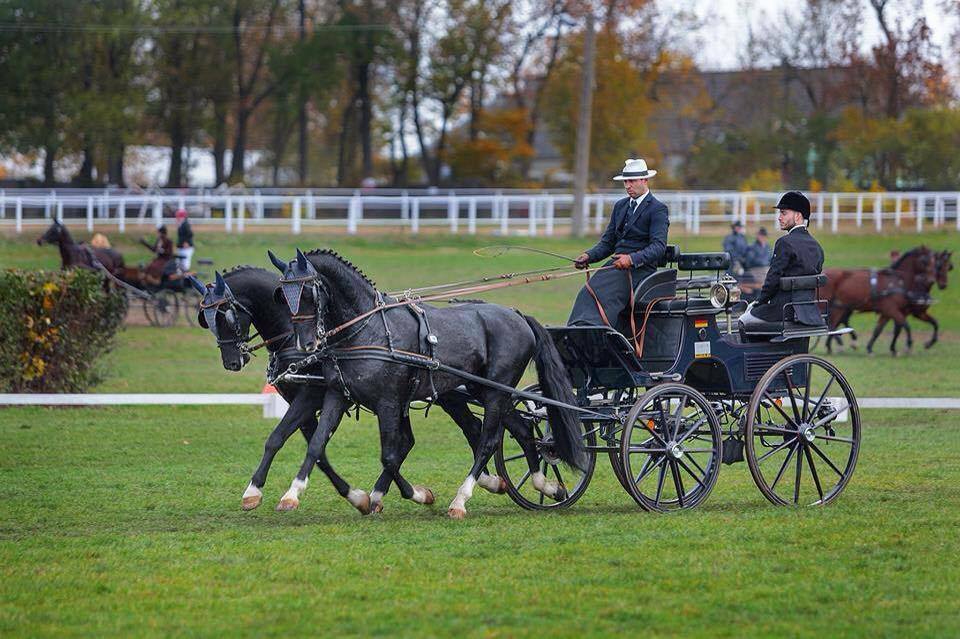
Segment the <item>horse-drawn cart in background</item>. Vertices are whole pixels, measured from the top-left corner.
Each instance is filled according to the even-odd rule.
[[[808,354],[810,338],[828,334],[828,329],[783,322],[759,327],[759,332],[742,334],[733,316],[739,305],[736,286],[722,275],[730,263],[726,253],[680,255],[671,246],[668,258],[678,268],[660,270],[643,281],[636,289],[636,325],[642,327],[635,345],[612,327],[549,327],[575,387],[581,413],[584,439],[589,453],[589,466],[582,472],[561,467],[553,453],[550,429],[542,404],[525,397],[517,404],[524,419],[531,420],[538,439],[541,469],[568,487],[563,500],[552,502],[529,486],[527,464],[520,446],[506,433],[495,458],[498,473],[506,480],[509,494],[521,506],[532,509],[565,507],[576,501],[588,487],[599,453],[606,453],[617,479],[642,508],[653,511],[669,511],[695,507],[711,493],[722,464],[746,460],[757,487],[774,504],[826,504],[840,495],[855,469],[860,443],[860,417],[854,393],[842,373],[827,360]],[[780,285],[789,290],[820,289],[824,276],[783,278]],[[701,271],[714,271],[711,277],[694,277]],[[678,278],[678,270],[687,272],[687,278]]]

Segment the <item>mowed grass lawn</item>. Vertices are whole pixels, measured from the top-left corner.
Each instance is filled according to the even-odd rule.
[[[584,635],[957,636],[960,618],[957,608],[960,486],[960,411],[863,410],[863,445],[856,473],[844,495],[827,508],[789,509],[770,506],[755,488],[745,465],[724,466],[712,496],[697,510],[666,517],[641,512],[619,486],[602,457],[586,497],[564,513],[531,513],[478,489],[463,522],[448,521],[444,513],[470,463],[469,451],[458,430],[440,411],[413,415],[417,444],[404,467],[407,478],[434,488],[439,501],[431,508],[404,501],[392,490],[383,515],[362,519],[317,472],[298,512],[272,511],[303,458],[304,445],[298,434],[276,459],[260,510],[242,513],[239,500],[273,424],[252,407],[113,408],[85,409],[0,409],[0,636],[157,636],[180,635],[580,636]],[[517,252],[485,261],[472,255],[473,248],[505,241],[499,238],[301,236],[204,234],[197,254],[214,258],[219,268],[246,262],[267,266],[266,247],[288,257],[296,247],[334,246],[387,289],[553,265],[549,258]],[[263,357],[241,374],[224,373],[210,335],[198,329],[130,328],[120,332],[116,350],[105,357],[99,392],[256,392],[263,383]],[[862,348],[833,357],[861,396],[960,396],[957,283],[935,295],[944,336],[933,349],[894,359],[885,353],[890,329],[872,358],[862,352],[872,317],[857,318]],[[332,463],[355,485],[369,489],[379,470],[377,430],[372,418],[345,421],[329,447]],[[920,244],[957,248],[957,235],[821,236],[831,265],[883,266],[888,250]],[[567,280],[504,291],[488,296],[552,323],[563,322],[580,281]],[[35,247],[28,239],[0,239],[0,266],[56,267],[54,249]],[[526,238],[507,241],[573,255],[585,247],[580,241]],[[684,250],[715,250],[719,239],[673,236]],[[145,259],[126,241],[127,261]],[[930,332],[913,321],[918,343]]]

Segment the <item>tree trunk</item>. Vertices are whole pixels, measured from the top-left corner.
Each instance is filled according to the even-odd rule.
[[[594,53],[595,43],[594,18],[592,13],[587,13],[584,40],[584,54],[575,157],[575,172],[571,235],[575,237],[581,237],[585,234],[587,219],[584,207],[588,178],[591,132],[592,102],[594,86]]]
[[[123,173],[125,146],[122,142],[117,142],[112,145],[112,149],[108,159],[108,163],[107,168],[109,181],[114,184],[124,187],[124,177]]]
[[[358,99],[355,93],[345,107],[343,112],[339,138],[338,153],[337,186],[343,186],[348,177],[349,173],[348,165],[352,164],[352,153],[349,152],[350,140],[350,133],[353,125],[354,105]]]
[[[362,152],[362,166],[363,178],[371,177],[373,173],[372,144],[372,103],[369,91],[370,75],[370,65],[367,61],[358,66],[358,95],[360,110],[359,132]]]
[[[248,126],[251,113],[241,105],[237,108],[235,136],[232,155],[231,168],[228,180],[231,184],[235,184],[239,182],[243,182],[245,177],[245,158]]]
[[[171,120],[169,133],[171,150],[171,155],[170,168],[167,183],[167,187],[179,187],[183,185],[182,170],[183,164],[182,160],[183,148],[185,145],[185,128],[181,116],[179,108]]]
[[[44,169],[44,186],[54,185],[55,181],[54,165],[56,153],[58,147],[53,143],[49,143],[45,146]]]
[[[93,153],[91,148],[88,145],[83,148],[83,161],[76,176],[75,180],[80,187],[89,187],[93,186]]]
[[[225,153],[227,144],[226,135],[226,105],[221,102],[214,102],[214,135],[213,154],[215,174],[215,186],[218,186],[224,182],[225,164]]]
[[[307,156],[308,151],[307,146],[307,96],[301,81],[298,99],[298,105],[299,109],[298,114],[299,135],[298,144],[298,170],[300,186],[305,186],[307,182],[308,161]],[[306,40],[306,32],[305,28],[306,16],[305,0],[299,0],[298,4],[299,18],[299,37],[301,44]]]

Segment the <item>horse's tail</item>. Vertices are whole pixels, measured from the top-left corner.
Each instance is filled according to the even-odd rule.
[[[540,323],[532,317],[523,315],[534,334],[536,342],[534,358],[541,391],[546,398],[572,405],[577,405],[569,376],[550,335]],[[574,410],[547,405],[547,414],[556,443],[557,454],[563,462],[582,470],[586,467],[586,456],[578,415]]]

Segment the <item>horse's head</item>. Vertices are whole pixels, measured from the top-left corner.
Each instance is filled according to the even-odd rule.
[[[247,346],[252,315],[248,309],[238,301],[220,273],[216,271],[214,284],[208,287],[191,275],[187,277],[188,281],[203,297],[199,305],[198,320],[199,325],[210,330],[216,339],[224,368],[231,371],[239,371],[250,361],[251,355]]]
[[[327,288],[315,267],[298,248],[296,258],[286,264],[269,250],[268,255],[272,263],[281,273],[280,285],[274,293],[274,299],[279,303],[285,302],[290,312],[293,325],[293,331],[298,349],[305,352],[314,352],[322,344],[325,331],[323,318],[330,298]]]
[[[927,247],[923,245],[910,250],[898,257],[890,267],[898,271],[905,277],[909,290],[917,293],[922,292],[927,294],[937,280],[937,254]]]
[[[945,250],[937,254],[936,259],[936,281],[937,285],[941,290],[946,288],[947,286],[948,273],[954,268],[952,261],[952,251]]]
[[[46,230],[44,234],[38,237],[36,241],[37,245],[41,245],[45,243],[52,244],[59,244],[64,236],[64,226],[57,220],[55,218],[50,227]]]

